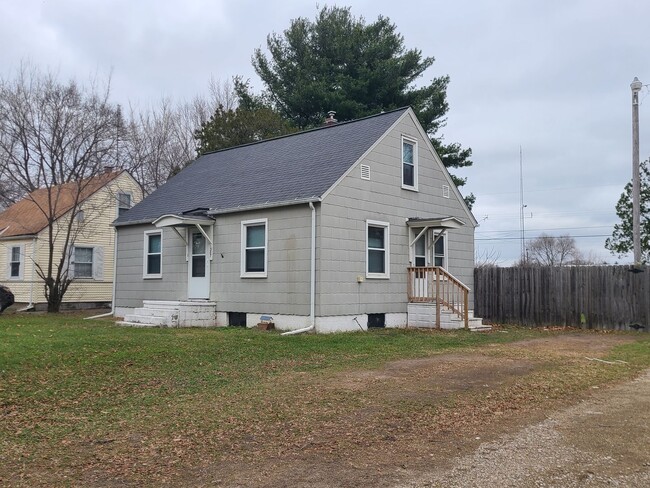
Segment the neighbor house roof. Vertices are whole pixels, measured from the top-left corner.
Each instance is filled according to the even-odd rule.
[[[276,206],[316,200],[324,194],[409,109],[403,108],[357,120],[323,127],[268,140],[205,154],[115,221],[115,226],[150,222],[166,214],[180,215],[190,210],[203,207],[213,214],[265,206]]]
[[[51,201],[53,209],[53,215],[58,219],[72,208],[77,194],[81,190],[79,201],[83,201],[117,177],[122,172],[108,172],[79,182],[73,182],[47,188],[38,189],[0,213],[0,238],[35,235],[45,228],[48,224],[49,206]]]

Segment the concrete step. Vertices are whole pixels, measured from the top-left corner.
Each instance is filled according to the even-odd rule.
[[[127,314],[124,318],[125,322],[135,323],[139,323],[148,324],[152,326],[169,326],[171,322],[171,317],[167,316],[148,316],[133,314]]]
[[[123,321],[119,321],[115,324],[119,326],[132,327],[145,328],[162,327],[159,325],[142,323],[138,322],[131,322],[125,320]]]
[[[167,317],[178,309],[164,308],[154,308],[145,307],[141,308],[135,308],[133,315],[143,316],[150,317]]]
[[[176,301],[167,301],[147,300],[143,300],[143,308],[157,309],[174,310],[178,310],[182,302]]]

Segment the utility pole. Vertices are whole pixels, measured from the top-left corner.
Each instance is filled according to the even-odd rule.
[[[633,209],[633,241],[634,265],[638,267],[641,263],[640,217],[640,173],[639,150],[639,106],[638,95],[643,85],[636,76],[630,86],[632,93],[632,119],[633,145],[632,149],[633,155],[633,187],[632,191]]]
[[[521,264],[527,264],[527,259],[525,239],[525,227],[524,218],[525,220],[524,211],[525,208],[524,199],[523,167],[522,147],[520,146],[519,150],[520,176],[520,228],[521,250]]]

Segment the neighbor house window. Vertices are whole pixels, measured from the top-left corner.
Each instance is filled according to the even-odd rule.
[[[9,278],[14,279],[22,279],[22,255],[20,246],[11,246],[9,250]]]
[[[74,269],[73,278],[93,278],[93,247],[77,247],[75,246],[73,251],[74,255]]]
[[[445,242],[446,238],[445,235],[438,236],[434,236],[435,241],[434,248],[434,266],[446,267],[446,258],[445,247],[446,249]]]
[[[408,189],[417,190],[418,166],[417,141],[402,137],[402,187]]]
[[[367,263],[366,276],[369,278],[389,278],[389,224],[384,222],[367,221]]]
[[[267,277],[268,247],[267,219],[259,219],[257,220],[243,221],[241,230],[242,253],[241,258],[241,277]]]
[[[160,278],[162,274],[161,272],[162,264],[162,235],[161,231],[145,231],[144,248],[144,278]]]
[[[118,217],[131,208],[132,204],[132,197],[130,193],[118,192],[117,196],[118,208]]]

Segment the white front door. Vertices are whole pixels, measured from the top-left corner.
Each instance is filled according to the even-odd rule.
[[[188,299],[208,299],[210,294],[210,260],[209,245],[202,233],[198,230],[191,230],[189,233],[188,248]]]

